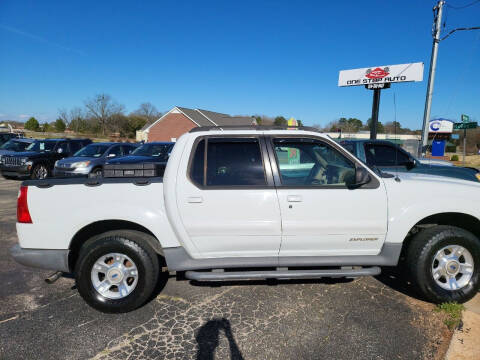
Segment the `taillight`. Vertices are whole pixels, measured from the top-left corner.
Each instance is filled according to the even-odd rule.
[[[32,223],[32,220],[29,212],[27,199],[28,187],[26,186],[21,186],[20,188],[19,195],[17,201],[17,222],[22,223]]]

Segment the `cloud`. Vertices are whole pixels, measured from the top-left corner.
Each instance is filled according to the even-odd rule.
[[[35,40],[35,41],[44,43],[57,48],[62,49],[69,52],[75,53],[81,56],[86,56],[86,53],[80,50],[79,50],[64,46],[46,39],[42,37],[17,29],[3,24],[0,24],[0,29],[29,38]]]
[[[19,113],[18,118],[23,119],[31,117],[29,116],[31,115],[24,114],[20,114]]]

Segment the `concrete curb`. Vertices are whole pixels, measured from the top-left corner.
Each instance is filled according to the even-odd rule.
[[[452,337],[450,345],[446,355],[445,360],[476,360],[480,359],[480,345],[479,341],[480,337],[480,294],[477,294],[474,298],[465,304],[465,309],[462,315],[462,324],[459,329],[456,329]]]

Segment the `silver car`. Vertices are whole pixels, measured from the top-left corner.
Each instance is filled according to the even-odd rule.
[[[60,177],[84,176],[95,177],[101,177],[103,172],[103,166],[107,160],[128,155],[137,148],[137,144],[124,143],[105,142],[101,143],[93,143],[88,145],[77,152],[71,157],[65,158],[56,162],[54,169],[54,177]]]

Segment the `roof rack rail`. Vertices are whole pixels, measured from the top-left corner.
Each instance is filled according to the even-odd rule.
[[[301,130],[322,133],[318,128],[306,126],[289,126],[267,125],[228,125],[226,126],[201,126],[193,128],[189,131],[190,133],[206,131],[221,130],[260,130],[258,131],[267,130]]]

